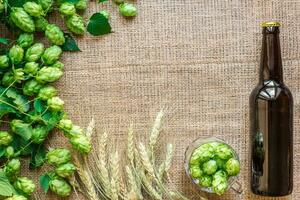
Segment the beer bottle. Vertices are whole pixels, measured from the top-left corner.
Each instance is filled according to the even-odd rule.
[[[291,93],[285,85],[283,81],[282,63],[279,36],[279,28],[280,24],[277,22],[266,22],[262,24],[263,31],[262,32],[263,36],[261,56],[259,83],[252,92],[250,98],[250,114],[251,156],[251,189],[254,194],[266,196],[283,196],[291,194],[293,186],[293,98]]]

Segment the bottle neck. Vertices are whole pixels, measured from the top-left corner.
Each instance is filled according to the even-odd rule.
[[[260,82],[264,82],[266,80],[274,80],[283,83],[282,63],[280,46],[279,33],[279,27],[267,27],[263,28],[263,36],[261,60],[260,69]]]

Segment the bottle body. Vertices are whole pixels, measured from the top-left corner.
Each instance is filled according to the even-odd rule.
[[[262,54],[260,70],[260,80],[258,85],[252,92],[250,98],[250,116],[251,156],[251,186],[252,192],[258,195],[271,196],[283,196],[291,194],[293,186],[293,98],[291,93],[287,87],[283,83],[281,56],[279,40],[279,27],[264,27],[263,32],[263,39]]]

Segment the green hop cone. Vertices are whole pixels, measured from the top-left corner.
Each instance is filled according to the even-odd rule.
[[[51,191],[58,195],[58,196],[62,197],[66,197],[70,195],[71,193],[71,187],[65,180],[56,178],[56,179],[51,180],[49,186]]]
[[[55,87],[47,85],[47,86],[42,87],[39,92],[38,95],[39,98],[43,100],[47,100],[57,95],[57,89],[56,91]]]
[[[14,148],[12,146],[8,146],[5,150],[5,156],[6,158],[10,158],[13,157],[15,152],[14,153]]]
[[[52,7],[54,2],[54,0],[38,0],[38,4],[41,5],[41,6],[43,9],[45,13],[50,12],[52,11]]]
[[[76,136],[77,135],[83,135],[84,133],[83,129],[79,126],[75,125],[73,125],[71,129],[72,130],[64,130],[64,135],[68,138],[70,139]]]
[[[37,17],[39,18],[35,18],[34,23],[35,23],[36,31],[40,32],[44,32],[45,31],[48,24],[49,24],[47,20],[43,17]]]
[[[28,15],[26,11],[22,8],[16,7],[12,7],[11,10],[12,10],[10,14],[10,18],[13,23],[19,28],[25,32],[31,33],[35,31],[35,25],[33,20],[30,15]]]
[[[86,10],[87,8],[87,4],[88,4],[87,0],[80,0],[75,4],[75,8],[78,10]]]
[[[214,192],[219,195],[221,195],[225,193],[227,191],[228,185],[226,173],[222,171],[218,171],[217,173],[213,175],[212,187]]]
[[[0,58],[0,69],[4,69],[9,67],[10,66],[9,57],[6,55],[1,55]]]
[[[55,173],[59,176],[63,178],[65,178],[69,177],[73,175],[76,169],[76,167],[71,163],[67,163],[59,166],[55,169]]]
[[[14,184],[15,188],[19,190],[28,195],[29,195],[35,191],[36,187],[33,181],[26,177],[19,177]]]
[[[59,9],[59,11],[62,15],[66,16],[70,16],[76,14],[76,10],[74,4],[66,2],[64,3],[62,3]]]
[[[207,174],[209,175],[213,174],[217,171],[218,165],[217,167],[217,162],[214,160],[210,160],[206,162],[205,162],[202,167],[203,171]]]
[[[16,178],[20,175],[21,169],[21,164],[19,159],[12,159],[5,165],[4,170],[4,171],[6,175],[11,181],[15,181]]]
[[[30,75],[32,76],[36,75],[39,70],[39,64],[35,62],[27,62],[24,67],[24,71],[25,73]]]
[[[107,10],[103,10],[99,12],[101,14],[108,19],[110,18],[110,14]]]
[[[0,131],[0,146],[5,146],[9,145],[12,141],[13,139],[11,135],[6,131]]]
[[[30,47],[33,43],[34,42],[34,38],[33,34],[25,33],[24,33],[20,35],[19,36],[17,40],[17,43],[20,47],[25,48],[26,48]]]
[[[50,24],[46,26],[45,34],[49,41],[54,44],[57,45],[63,45],[65,42],[64,33],[62,31],[57,25],[54,24]]]
[[[58,46],[54,45],[50,47],[45,50],[42,56],[42,60],[46,65],[50,65],[54,64],[57,60],[59,60],[60,57],[62,53],[62,49]]]
[[[60,69],[61,70],[65,69],[64,68],[64,64],[62,62],[58,61],[57,61],[52,65],[50,66],[53,67]]]
[[[29,62],[37,62],[41,57],[44,52],[44,45],[41,43],[36,43],[29,48],[27,50],[25,54],[25,60]]]
[[[71,158],[71,154],[69,150],[68,149],[58,148],[56,149],[50,150],[46,155],[46,159],[49,164],[57,166],[62,165],[62,164],[70,162]]]
[[[30,15],[33,17],[39,17],[45,14],[44,13],[42,6],[34,2],[30,1],[29,1],[27,2],[23,5],[24,10]]]
[[[233,153],[232,149],[226,144],[221,144],[217,146],[215,152],[216,156],[217,156],[222,159],[225,160],[227,160],[233,157],[234,154]]]
[[[197,164],[201,164],[211,159],[214,155],[214,148],[209,144],[208,143],[201,145],[201,146],[194,150],[194,152],[193,152],[190,160],[190,164],[193,165]]]
[[[212,177],[207,175],[204,175],[200,177],[199,180],[199,184],[203,187],[211,187],[212,183]]]
[[[14,196],[4,199],[7,200],[29,200],[27,198],[21,195],[12,195]]]
[[[3,76],[2,79],[2,83],[3,85],[8,87],[10,85],[14,82],[14,76],[12,71],[8,71],[10,72],[6,72]]]
[[[67,119],[61,119],[58,125],[59,128],[65,131],[69,131],[73,128],[73,124],[71,120]]]
[[[47,103],[48,107],[53,110],[58,111],[62,111],[64,106],[64,101],[58,97],[53,97],[49,99],[48,98]]]
[[[74,135],[70,140],[70,142],[72,146],[75,150],[77,150],[81,153],[86,154],[90,152],[92,147],[91,143],[91,139],[87,136],[83,134],[76,134],[78,135]]]
[[[11,48],[10,49],[8,54],[11,60],[14,64],[20,64],[18,63],[22,62],[24,56],[24,52],[23,48],[18,45],[15,45]]]
[[[24,70],[22,68],[18,68],[18,69],[13,70],[15,71],[10,71],[5,73],[2,79],[2,84],[5,86],[9,86],[15,82],[20,83],[25,79],[24,74]]]
[[[226,162],[225,167],[226,171],[229,176],[235,176],[235,175],[239,174],[240,170],[240,163],[237,159],[231,158]]]
[[[41,83],[54,82],[58,80],[63,74],[63,73],[60,69],[51,67],[42,67],[38,72],[36,76],[36,80]]]
[[[23,87],[23,92],[25,95],[32,96],[38,93],[41,88],[42,88],[42,84],[35,80],[35,79],[31,79],[27,81],[26,81]]]
[[[4,12],[5,10],[5,6],[3,0],[0,0],[0,14]]]
[[[203,174],[203,172],[201,168],[200,169],[200,165],[193,165],[195,166],[190,166],[189,172],[190,170],[190,175],[194,178],[200,178]]]
[[[227,160],[220,159],[219,157],[215,157],[213,158],[216,162],[219,170],[220,169],[224,169],[226,161]]]
[[[75,34],[82,35],[85,33],[85,26],[83,18],[79,15],[76,14],[71,16],[66,19],[66,24],[69,30]]]
[[[49,132],[47,126],[41,125],[37,125],[32,131],[32,138],[31,138],[33,143],[39,144],[43,142],[46,138]]]
[[[123,3],[119,5],[119,10],[122,15],[126,17],[133,17],[137,15],[137,9],[133,4],[127,3]]]

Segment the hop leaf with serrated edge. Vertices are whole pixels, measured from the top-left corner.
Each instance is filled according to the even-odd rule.
[[[9,51],[9,56],[11,60],[14,64],[20,64],[18,63],[22,62],[24,56],[24,52],[23,48],[18,45],[14,45]]]
[[[27,198],[21,195],[12,195],[14,196],[4,199],[7,200],[29,200]]]
[[[27,2],[23,5],[24,10],[30,15],[34,17],[39,17],[45,14],[44,13],[42,6],[34,2],[29,1]]]
[[[83,35],[85,32],[85,26],[83,18],[79,15],[75,14],[76,15],[73,15],[68,18],[67,17],[66,24],[67,26],[70,31],[74,33],[79,35]]]
[[[10,65],[9,61],[9,57],[6,55],[1,55],[0,58],[0,69],[4,69],[9,67]]]
[[[27,62],[24,67],[24,71],[25,73],[30,75],[32,76],[36,75],[39,69],[39,64],[35,62]]]
[[[54,45],[50,47],[45,50],[42,56],[42,60],[46,65],[50,65],[54,64],[57,60],[59,60],[60,57],[62,53],[62,49],[58,46]]]
[[[21,34],[20,34],[17,40],[17,44],[21,47],[23,48],[27,48],[31,46],[32,45],[34,41],[34,37],[33,34],[25,33]]]
[[[90,152],[92,147],[90,138],[83,134],[77,134],[72,137],[71,136],[70,142],[73,148],[77,150],[81,153],[83,153],[85,154]]]
[[[64,101],[58,97],[53,97],[47,100],[47,104],[49,108],[56,111],[59,111],[63,110],[64,105]]]
[[[64,33],[62,31],[57,25],[54,24],[50,24],[46,26],[45,34],[49,41],[54,44],[57,45],[63,45],[65,42]]]
[[[65,131],[69,131],[73,128],[73,124],[71,120],[67,119],[62,119],[61,121],[60,119],[59,125],[58,123],[59,128]]]
[[[57,95],[57,89],[56,91],[55,87],[47,85],[48,86],[43,86],[40,90],[38,94],[38,97],[43,100],[47,100]]]
[[[78,10],[86,10],[87,8],[87,0],[80,0],[75,4],[75,8]]]
[[[71,193],[71,187],[65,180],[56,178],[56,179],[51,180],[50,183],[49,188],[50,186],[50,190],[56,194],[61,197],[66,197],[70,195]]]
[[[25,194],[29,195],[35,191],[36,187],[33,181],[26,177],[19,177],[14,184],[15,188],[25,193]]]
[[[38,72],[36,76],[36,80],[41,83],[54,82],[58,80],[63,74],[63,73],[60,69],[51,67],[42,67]]]
[[[59,9],[59,11],[62,15],[67,16],[71,16],[75,14],[76,14],[76,10],[74,4],[66,2],[64,3],[62,3]]]
[[[37,17],[39,18],[35,18],[34,23],[35,23],[36,31],[40,32],[44,32],[45,31],[48,24],[49,24],[47,20],[43,17]]]
[[[69,177],[73,175],[76,169],[76,167],[71,163],[67,163],[59,166],[55,169],[55,173],[59,176],[63,178],[65,178]]]
[[[41,143],[45,140],[48,134],[48,131],[47,126],[41,125],[37,125],[32,131],[32,138],[31,138],[34,144],[35,143],[39,144]]]
[[[137,9],[133,4],[127,3],[122,3],[121,5],[120,3],[119,10],[120,12],[123,16],[128,17],[133,17],[137,15]]]
[[[34,79],[32,79],[27,81],[26,81],[23,87],[23,92],[25,95],[32,96],[38,93],[42,86],[43,85]]]
[[[21,165],[20,160],[15,158],[16,159],[12,159],[5,165],[4,170],[4,171],[6,175],[10,180],[11,181],[15,181],[16,178],[20,175],[21,169]]]
[[[11,135],[12,134],[10,134],[6,131],[0,131],[0,146],[5,146],[9,145],[12,141],[13,139]]]
[[[29,62],[37,62],[41,57],[44,52],[45,48],[44,50],[44,45],[41,43],[36,43],[29,48],[27,50],[25,54],[25,60]]]
[[[58,61],[57,61],[52,65],[50,66],[53,67],[57,68],[61,70],[63,70],[64,66],[64,64],[62,62]]]
[[[70,162],[71,158],[71,154],[69,150],[68,149],[58,148],[56,149],[50,150],[46,155],[46,159],[49,164],[57,166],[62,165],[62,164]]]
[[[25,32],[31,33],[35,31],[35,27],[34,22],[30,15],[28,15],[26,11],[22,8],[16,7],[12,7],[11,11],[10,16],[11,21],[19,28]]]

